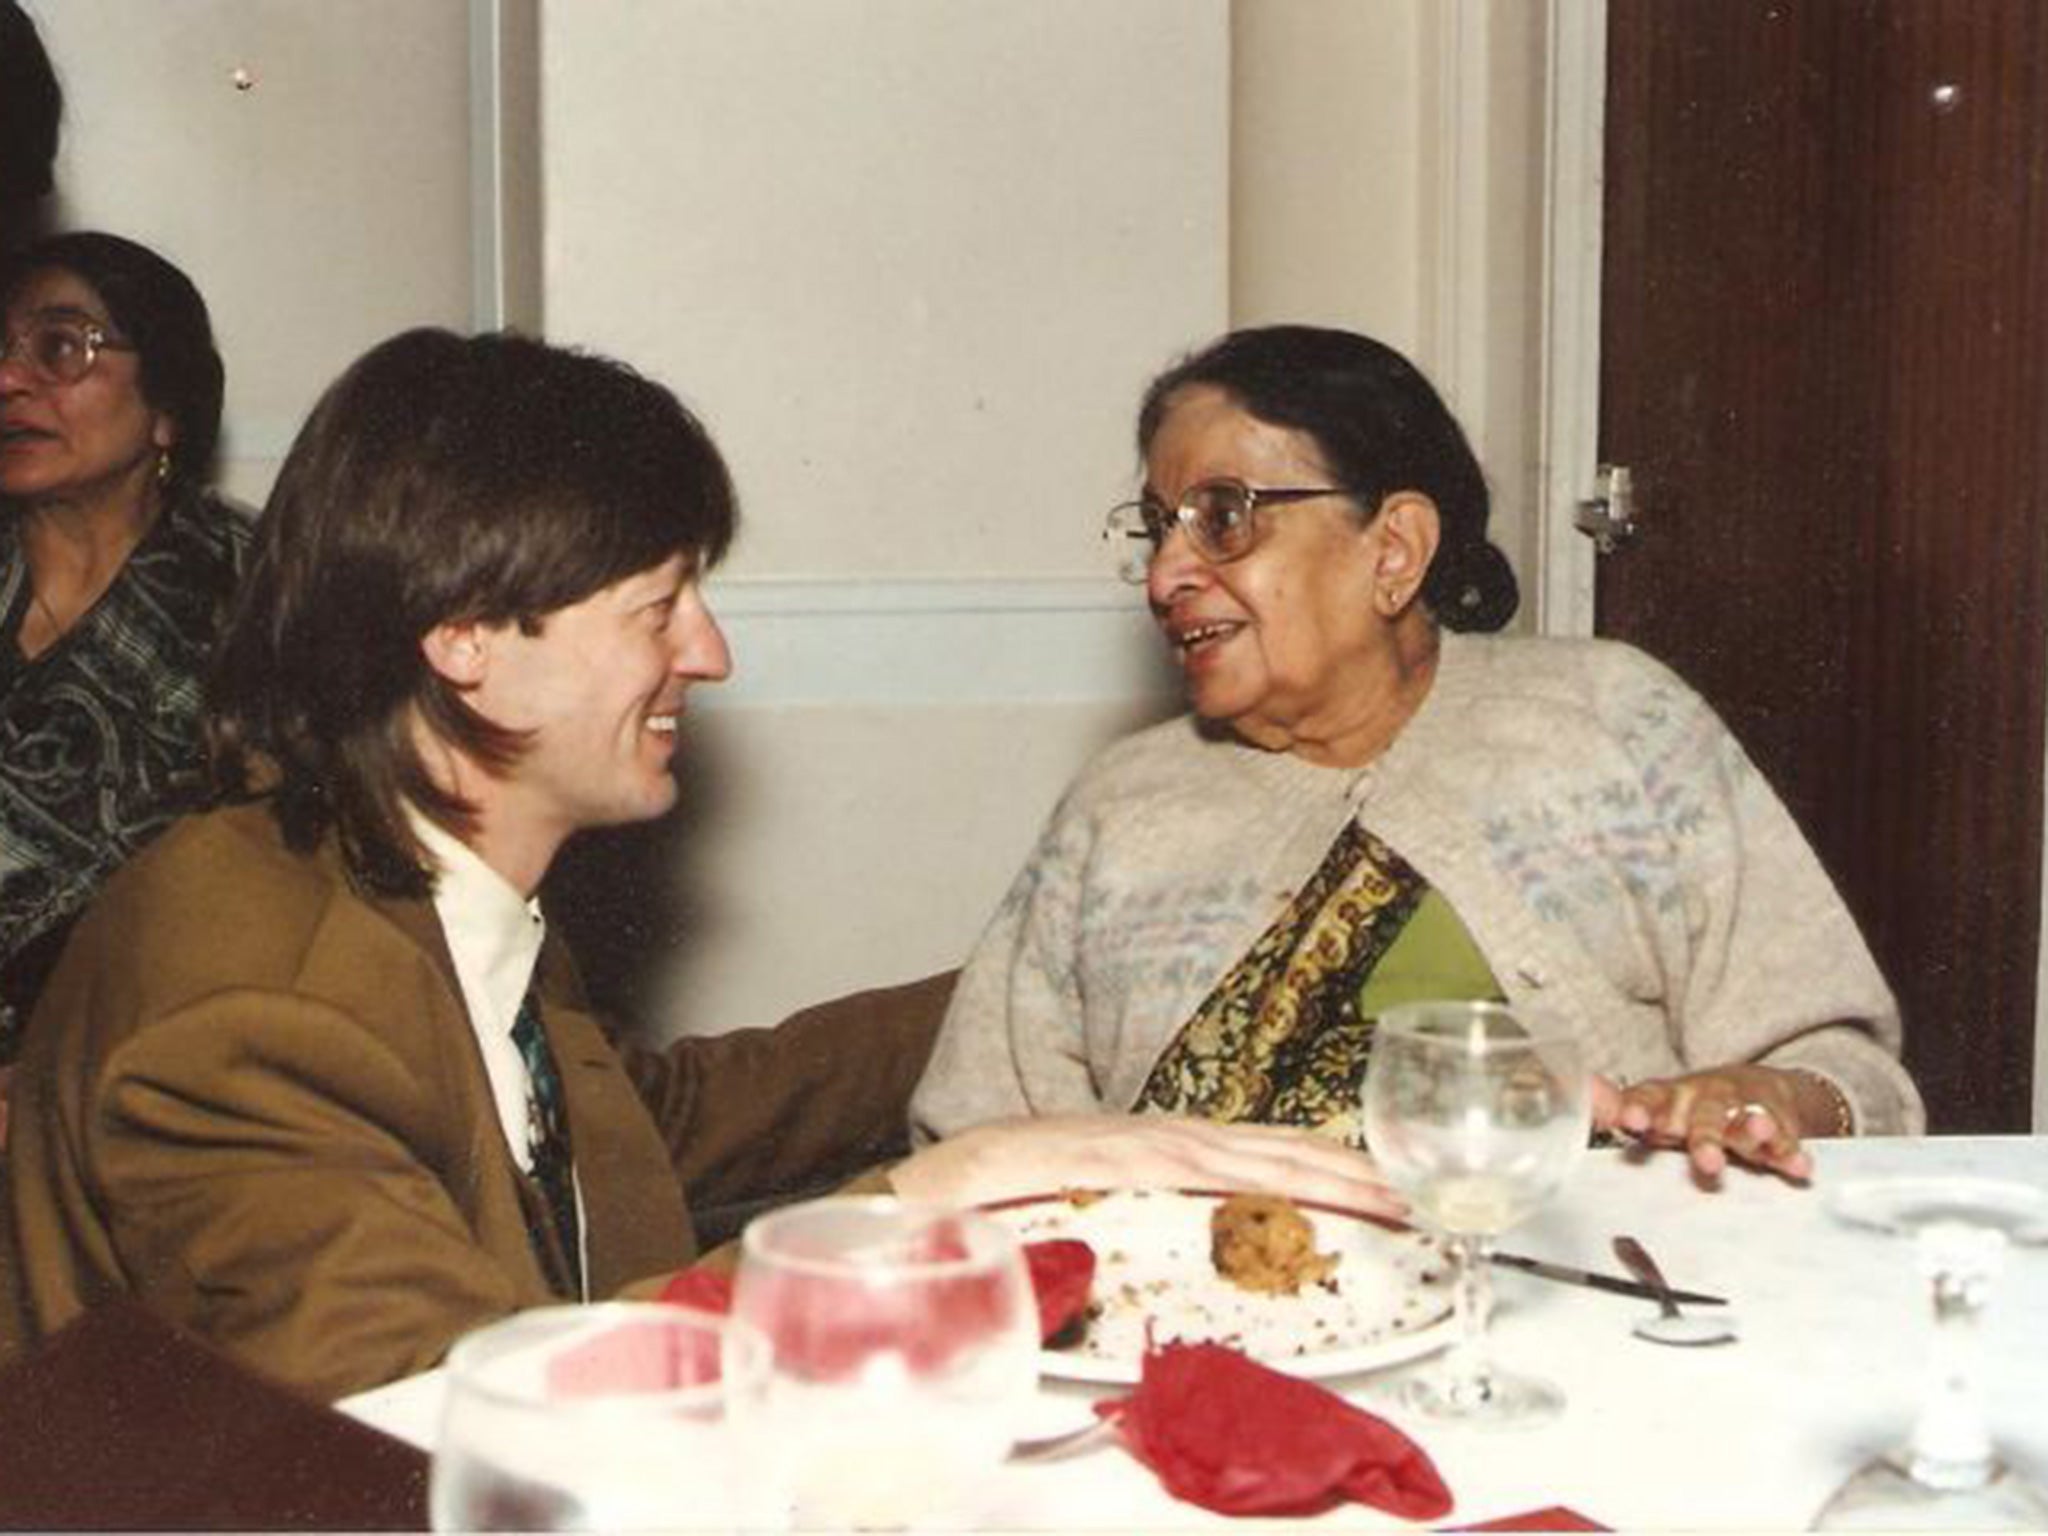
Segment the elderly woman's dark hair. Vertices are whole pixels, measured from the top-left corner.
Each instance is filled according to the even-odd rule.
[[[615,361],[504,333],[468,338],[420,328],[376,346],[330,386],[293,443],[260,522],[251,566],[216,653],[208,722],[217,789],[232,799],[268,793],[288,841],[304,849],[334,830],[356,880],[376,892],[425,894],[431,868],[404,812],[406,802],[459,836],[473,830],[474,807],[439,788],[426,771],[411,725],[414,718],[494,772],[516,761],[526,738],[483,717],[423,657],[422,639],[446,622],[515,623],[536,634],[550,614],[681,553],[703,570],[721,558],[737,526],[737,502],[725,463],[702,425],[668,390]]]
[[[36,207],[53,189],[52,167],[56,156],[62,109],[62,90],[33,19],[13,0],[0,0],[0,246],[10,244],[30,227]]]
[[[57,235],[38,241],[10,258],[0,272],[0,299],[9,298],[31,274],[54,269],[69,272],[90,285],[104,302],[118,335],[137,349],[140,392],[152,408],[167,413],[176,425],[176,440],[170,452],[170,477],[175,484],[199,485],[207,479],[219,433],[224,384],[223,365],[215,346],[206,303],[190,279],[176,266],[144,245],[112,234],[86,231]]]
[[[1484,476],[1462,430],[1426,377],[1400,353],[1368,337],[1340,330],[1302,326],[1277,326],[1234,331],[1157,377],[1145,395],[1136,432],[1141,457],[1148,451],[1175,393],[1195,385],[1215,386],[1261,422],[1302,432],[1312,439],[1333,476],[1370,512],[1395,491],[1416,490],[1435,502],[1441,525],[1441,542],[1422,588],[1423,601],[1442,626],[1461,631],[1497,631],[1519,606],[1516,581],[1502,553],[1485,538],[1490,502]]]

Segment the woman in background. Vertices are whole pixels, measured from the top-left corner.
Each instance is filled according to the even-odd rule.
[[[246,522],[204,489],[219,426],[224,377],[203,299],[182,272],[146,247],[110,234],[78,232],[38,241],[0,267],[4,353],[0,353],[0,1064],[12,1060],[20,1030],[72,920],[112,870],[201,796],[203,763],[199,718],[202,672],[250,535]]]
[[[1314,1126],[1352,1137],[1376,1016],[1404,999],[1495,997],[1576,1021],[1599,1073],[1595,1118],[1636,1136],[1686,1147],[1703,1176],[1718,1175],[1729,1156],[1798,1177],[1810,1171],[1805,1137],[1920,1128],[1919,1096],[1897,1060],[1901,1036],[1895,1004],[1842,902],[1781,804],[1704,701],[1642,653],[1609,641],[1480,638],[1514,614],[1514,576],[1486,535],[1488,490],[1463,434],[1425,377],[1390,348],[1343,331],[1282,326],[1230,334],[1154,381],[1138,418],[1145,493],[1112,514],[1110,531],[1138,541],[1131,568],[1185,677],[1193,713],[1114,745],[1072,785],[965,970],[913,1109],[921,1134],[941,1137],[996,1116],[1132,1110]]]

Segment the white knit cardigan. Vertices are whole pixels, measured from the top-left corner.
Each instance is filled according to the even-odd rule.
[[[1782,804],[1708,705],[1659,663],[1618,642],[1446,636],[1431,691],[1394,743],[1365,769],[1327,769],[1174,720],[1115,743],[1072,784],[967,964],[912,1111],[919,1138],[942,1136],[995,1116],[1129,1109],[1163,1051],[1218,981],[1287,906],[1349,817],[1378,835],[1445,897],[1467,927],[1511,1002],[1577,1020],[1594,1068],[1628,1082],[1739,1061],[1811,1069],[1842,1089],[1861,1132],[1919,1132],[1925,1112],[1901,1065],[1898,1009],[1844,904]]]

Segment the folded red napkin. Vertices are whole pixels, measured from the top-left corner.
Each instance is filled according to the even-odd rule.
[[[1147,1351],[1137,1391],[1122,1399],[1097,1405],[1097,1412],[1113,1418],[1128,1449],[1155,1472],[1173,1496],[1226,1515],[1314,1514],[1348,1498],[1411,1520],[1436,1519],[1452,1509],[1451,1495],[1427,1456],[1397,1429],[1316,1384],[1272,1370],[1223,1345],[1172,1343]]]
[[[1023,1250],[1039,1313],[1041,1339],[1048,1341],[1065,1329],[1088,1305],[1097,1260],[1089,1244],[1072,1238],[1028,1243]],[[697,1267],[680,1271],[670,1279],[659,1294],[659,1300],[721,1312],[730,1310],[734,1280],[730,1272]]]

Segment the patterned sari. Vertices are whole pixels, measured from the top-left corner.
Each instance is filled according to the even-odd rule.
[[[1359,1097],[1378,1013],[1398,1002],[1430,997],[1497,998],[1502,995],[1483,958],[1449,906],[1414,869],[1375,836],[1352,823],[1338,836],[1320,865],[1276,921],[1220,981],[1163,1053],[1133,1108],[1220,1120],[1304,1125],[1358,1140]]]

